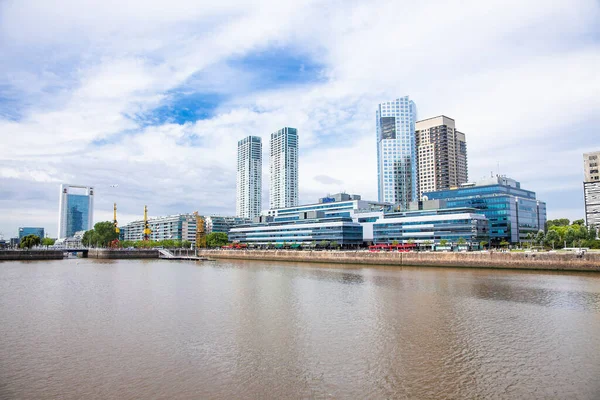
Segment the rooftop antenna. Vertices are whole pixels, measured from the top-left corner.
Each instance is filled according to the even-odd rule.
[[[499,165],[499,161],[497,161],[497,175],[500,176]]]

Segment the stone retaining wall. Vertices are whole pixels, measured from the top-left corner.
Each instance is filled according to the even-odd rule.
[[[131,250],[109,249],[90,249],[88,253],[88,258],[105,259],[155,259],[159,258],[159,254],[158,250],[147,249],[139,250]]]
[[[390,252],[346,251],[304,251],[282,250],[199,250],[197,255],[217,259],[235,259],[281,261],[333,263],[354,264],[416,266],[461,267],[482,268],[553,270],[576,271],[600,271],[600,253],[588,253],[582,256],[578,256],[574,253],[518,253],[484,252],[412,252],[406,253]]]
[[[0,250],[0,260],[4,260],[8,261],[11,260],[15,261],[36,260],[52,260],[63,259],[63,251],[59,250]]]

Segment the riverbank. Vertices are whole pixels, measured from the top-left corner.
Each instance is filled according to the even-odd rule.
[[[104,259],[159,259],[159,251],[155,249],[137,249],[133,250],[119,249],[89,249],[87,258]]]
[[[56,260],[63,259],[63,251],[59,250],[0,250],[0,261],[16,261],[39,260]]]
[[[304,251],[282,250],[199,250],[197,255],[214,259],[228,259],[328,263],[378,265],[411,266],[454,267],[508,269],[541,270],[574,271],[585,271],[600,272],[600,253],[579,255],[572,253],[513,253],[491,252],[411,252],[407,253],[393,252],[343,251]]]

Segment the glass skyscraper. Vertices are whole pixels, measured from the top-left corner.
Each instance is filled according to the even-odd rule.
[[[249,136],[237,142],[238,144],[237,171],[236,180],[236,216],[244,218],[253,218],[260,215],[262,204],[262,143],[260,137],[253,136]]]
[[[93,228],[93,187],[70,185],[63,184],[60,188],[58,239],[73,237],[76,232],[81,231],[89,230]]]
[[[286,127],[271,134],[270,143],[270,209],[275,209],[295,206],[298,205],[298,138],[297,129]]]
[[[402,208],[406,209],[409,203],[417,199],[417,159],[415,135],[415,124],[417,115],[416,104],[407,96],[379,104],[376,113],[377,153],[378,181],[378,201],[397,204]]]

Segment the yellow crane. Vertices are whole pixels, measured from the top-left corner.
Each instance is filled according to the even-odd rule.
[[[197,226],[196,231],[196,248],[206,248],[206,237],[204,225],[204,219],[198,213],[198,211],[196,211],[192,214],[195,216]]]
[[[147,207],[145,204],[144,211],[144,228],[143,233],[144,241],[146,241],[150,239],[150,235],[152,232],[152,231],[149,226],[148,222],[147,213]]]
[[[116,233],[120,233],[120,229],[118,228],[117,215],[117,206],[115,202],[114,205],[114,213],[113,222],[115,230]]]

